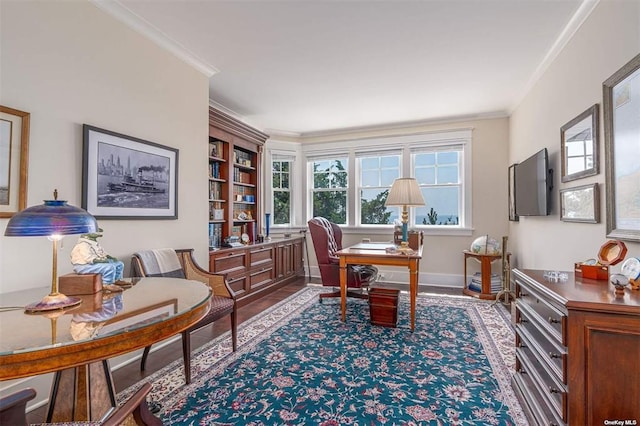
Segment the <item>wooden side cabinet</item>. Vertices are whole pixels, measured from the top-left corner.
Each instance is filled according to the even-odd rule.
[[[495,285],[492,289],[492,263],[503,258],[501,254],[493,255],[476,253],[466,250],[463,251],[464,259],[464,283],[463,294],[483,299],[491,300],[495,299],[498,291],[503,288],[501,284],[496,292],[495,290]],[[467,263],[469,258],[475,259],[479,261],[481,265],[481,269],[480,273],[481,277],[481,288],[473,288],[471,287],[467,277]],[[507,259],[510,257],[510,253],[506,253]],[[502,273],[498,276],[502,277]]]
[[[238,297],[238,304],[241,306],[249,302],[260,298],[296,278],[304,274],[303,261],[304,238],[299,236],[269,242],[250,244],[241,247],[216,250],[210,252],[209,268],[211,272],[221,273],[225,275],[229,284]]]
[[[623,296],[616,296],[613,287],[607,281],[583,280],[576,279],[573,273],[568,273],[569,280],[555,281],[546,279],[543,271],[513,269],[516,292],[516,369],[513,379],[514,388],[532,424],[581,425],[628,424],[640,424],[640,292],[626,289]]]

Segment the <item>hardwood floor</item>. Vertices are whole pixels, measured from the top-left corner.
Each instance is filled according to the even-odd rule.
[[[143,378],[152,374],[177,359],[182,359],[182,350],[181,341],[178,340],[150,354],[147,360],[146,369],[143,373],[140,369],[139,360],[113,371],[113,377],[117,393],[134,384]],[[246,320],[285,299],[307,285],[306,277],[301,277],[296,280],[257,300],[239,308],[238,315],[238,325]],[[206,326],[196,331],[191,334],[191,346],[193,350],[230,329],[230,320],[217,321],[211,326]],[[452,288],[436,287],[420,285],[418,291],[445,294],[461,295],[461,288]],[[28,423],[43,423],[46,415],[46,406],[32,411],[27,414]],[[381,286],[392,288],[397,286],[386,284],[377,284]],[[311,284],[319,284],[318,280],[312,279]]]

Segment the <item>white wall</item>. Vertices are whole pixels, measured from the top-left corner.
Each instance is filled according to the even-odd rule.
[[[179,149],[179,220],[101,220],[100,225],[105,231],[101,244],[108,252],[124,261],[128,272],[130,255],[138,249],[165,247],[194,247],[201,265],[208,265],[207,214],[208,78],[190,66],[89,3],[82,1],[57,2],[45,1],[11,2],[1,1],[0,6],[0,104],[32,113],[29,158],[28,206],[41,204],[43,199],[50,199],[54,188],[72,205],[80,206],[82,186],[82,123],[88,124]],[[44,238],[2,237],[8,219],[0,219],[0,293],[50,285],[52,253],[50,243]],[[59,254],[59,274],[71,272],[69,253],[77,237],[66,237]],[[38,388],[39,397],[47,397],[47,386]],[[2,388],[10,387],[13,383],[3,382]]]
[[[545,217],[522,217],[518,223],[511,223],[510,229],[517,266],[524,268],[562,270],[572,270],[574,262],[596,257],[602,244],[606,241],[606,227],[604,141],[603,125],[600,126],[600,171],[598,175],[566,183],[560,183],[560,127],[594,104],[600,104],[600,119],[602,124],[602,83],[617,70],[640,52],[640,2],[601,1],[581,27],[513,113],[511,117],[510,139],[511,143],[509,163],[521,161],[545,146],[549,150],[551,166],[554,170],[554,182],[552,215]],[[600,205],[601,223],[597,224],[569,223],[560,221],[558,189],[596,183],[600,183],[601,195]],[[640,243],[626,242],[630,256],[640,256]]]

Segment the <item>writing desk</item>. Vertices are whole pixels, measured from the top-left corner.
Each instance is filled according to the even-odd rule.
[[[386,252],[385,248],[394,244],[370,243],[364,243],[343,249],[335,253],[339,258],[340,272],[341,307],[342,321],[346,321],[346,302],[347,280],[347,265],[352,264],[366,264],[407,267],[409,270],[410,316],[410,325],[412,332],[415,327],[415,311],[418,288],[419,265],[422,257],[422,245],[411,254],[404,254],[399,252],[393,253]]]
[[[133,285],[120,293],[102,294],[102,292],[82,297],[83,301],[77,308],[43,314],[27,314],[21,309],[0,312],[0,380],[16,379],[56,371],[46,422],[84,421],[97,421],[107,416],[116,405],[115,391],[107,359],[138,349],[180,333],[203,318],[210,308],[211,287],[200,282],[173,278],[154,278],[131,279]],[[9,293],[0,295],[0,306],[24,306],[48,293],[48,289],[39,288]]]

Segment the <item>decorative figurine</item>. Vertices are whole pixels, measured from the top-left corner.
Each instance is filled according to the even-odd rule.
[[[109,285],[121,280],[123,276],[124,263],[120,261],[116,258],[106,253],[106,252],[96,240],[102,236],[102,229],[99,228],[97,232],[81,235],[71,252],[71,261],[74,266],[74,271],[79,274],[84,274],[97,273],[101,275],[103,283]]]

